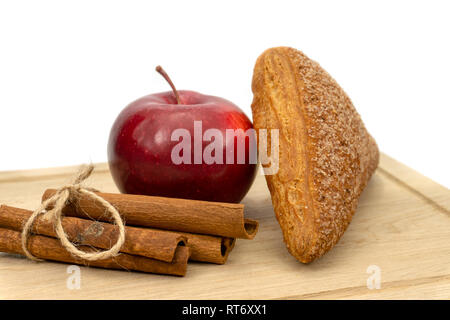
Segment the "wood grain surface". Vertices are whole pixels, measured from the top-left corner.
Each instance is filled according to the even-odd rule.
[[[67,264],[48,262],[36,263],[17,256],[0,253],[0,299],[220,299],[407,299],[450,298],[450,190],[382,154],[380,166],[362,195],[358,209],[347,231],[336,247],[319,260],[307,265],[302,265],[289,255],[282,241],[281,231],[275,219],[268,191],[263,176],[258,176],[250,192],[244,200],[246,217],[260,220],[260,230],[254,240],[238,240],[225,265],[189,263],[186,277],[182,278],[125,271],[118,271],[81,267],[81,289],[67,289]],[[30,209],[38,205],[43,191],[47,188],[54,188],[69,181],[77,167],[58,168],[8,172],[0,172],[0,203]],[[88,185],[106,192],[117,192],[106,164],[98,164],[93,175],[88,181]],[[371,289],[367,288],[367,279],[372,275],[366,272],[370,265],[378,266],[381,273],[381,289]]]

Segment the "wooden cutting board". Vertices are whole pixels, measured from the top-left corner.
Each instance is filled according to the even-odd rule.
[[[309,265],[303,265],[290,256],[283,243],[280,229],[275,219],[264,177],[259,175],[245,200],[246,216],[260,221],[260,230],[254,240],[239,240],[225,265],[190,263],[185,278],[81,267],[81,289],[67,289],[68,265],[50,262],[35,263],[22,257],[0,253],[0,299],[231,299],[394,299],[450,298],[450,191],[389,157],[382,154],[380,165],[360,199],[359,207],[350,226],[336,247],[322,258]],[[0,203],[31,209],[38,205],[42,192],[49,187],[57,187],[69,181],[77,167],[57,168],[10,172],[0,172]],[[89,186],[108,192],[117,192],[106,164],[99,164],[94,174],[88,181]],[[369,289],[367,284],[369,276],[373,285],[375,277],[379,278],[380,288]]]

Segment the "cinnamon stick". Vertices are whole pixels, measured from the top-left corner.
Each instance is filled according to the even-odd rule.
[[[244,206],[240,204],[235,204],[203,201],[160,197],[124,194],[102,193],[96,193],[113,205],[120,213],[128,225],[152,227],[161,229],[200,234],[214,235],[232,238],[252,239],[256,234],[258,227],[258,221],[244,218]],[[64,213],[71,216],[88,217],[103,221],[108,221],[108,217],[104,216],[104,210],[101,205],[81,194],[71,205],[67,206]],[[43,201],[55,194],[55,189],[47,189],[42,197]]]
[[[190,260],[194,261],[214,263],[217,264],[224,264],[227,260],[229,254],[234,247],[236,239],[232,238],[221,237],[215,236],[196,234],[186,233],[180,233],[188,239],[188,246],[191,250]]]
[[[231,250],[233,249],[235,243],[235,239],[214,236],[175,232],[148,228],[139,228],[126,226],[126,239],[124,244],[121,249],[121,252],[143,256],[163,261],[170,262],[173,260],[177,245],[185,244],[190,248],[191,256],[188,260],[221,264],[225,263]],[[81,245],[87,245],[103,249],[108,249],[117,239],[117,231],[114,225],[107,223],[99,222],[73,217],[64,217],[62,221],[63,227],[69,239]],[[17,231],[22,231],[22,227],[32,214],[32,211],[5,205],[0,205],[0,227]],[[51,222],[39,217],[36,221],[33,227],[33,233],[51,237],[57,237]]]
[[[176,248],[180,245],[185,245],[187,241],[186,237],[176,233],[159,230],[130,227],[126,226],[126,239],[120,251],[126,253],[143,256],[167,262],[171,262],[173,260]],[[112,224],[83,219],[72,217],[64,217],[62,223],[64,229],[70,241],[74,242],[81,245],[87,245],[108,250],[117,240],[118,234],[118,229]],[[32,214],[33,211],[2,205],[0,207],[0,227],[18,231],[22,231],[22,227]],[[36,221],[33,227],[33,233],[53,237],[57,236],[52,222],[39,217]]]
[[[31,235],[28,241],[28,249],[37,258],[62,262],[103,268],[114,269],[131,270],[152,273],[184,276],[186,272],[189,255],[189,248],[185,246],[178,246],[175,253],[173,261],[170,263],[144,257],[122,253],[112,258],[88,262],[74,257],[60,244],[59,240],[45,236],[35,235]],[[21,242],[21,233],[17,231],[0,228],[0,251],[4,252],[24,255]],[[90,247],[81,246],[80,249],[87,252],[94,250]]]

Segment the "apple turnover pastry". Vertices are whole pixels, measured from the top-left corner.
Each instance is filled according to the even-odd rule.
[[[254,126],[256,130],[267,129],[269,145],[271,140],[270,129],[278,129],[279,149],[279,156],[269,155],[270,159],[279,161],[279,169],[275,174],[265,175],[270,192],[275,213],[282,230],[286,245],[290,253],[301,262],[308,263],[322,256],[336,244],[347,228],[357,207],[360,195],[378,165],[379,153],[375,140],[370,136],[350,99],[333,78],[315,62],[311,60],[298,50],[287,47],[279,47],[266,50],[257,60],[254,70],[252,85],[254,96],[252,107]],[[267,145],[265,150],[271,150],[271,146]]]

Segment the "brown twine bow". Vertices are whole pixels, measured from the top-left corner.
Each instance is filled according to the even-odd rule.
[[[117,255],[125,240],[125,227],[123,222],[117,209],[108,202],[87,188],[82,188],[81,183],[90,176],[94,168],[93,164],[81,166],[78,173],[74,179],[72,184],[65,185],[58,189],[56,193],[51,197],[43,202],[32,214],[24,226],[21,237],[23,250],[26,256],[31,259],[37,261],[41,261],[30,253],[27,247],[28,239],[32,229],[33,224],[37,217],[42,214],[44,218],[53,221],[56,233],[61,243],[68,252],[75,256],[88,261],[93,261],[106,259]],[[111,215],[115,221],[119,229],[119,236],[116,243],[108,250],[90,253],[82,251],[76,248],[73,243],[69,241],[65,233],[62,225],[63,209],[67,205],[68,201],[79,198],[82,193],[93,200],[100,202]]]

